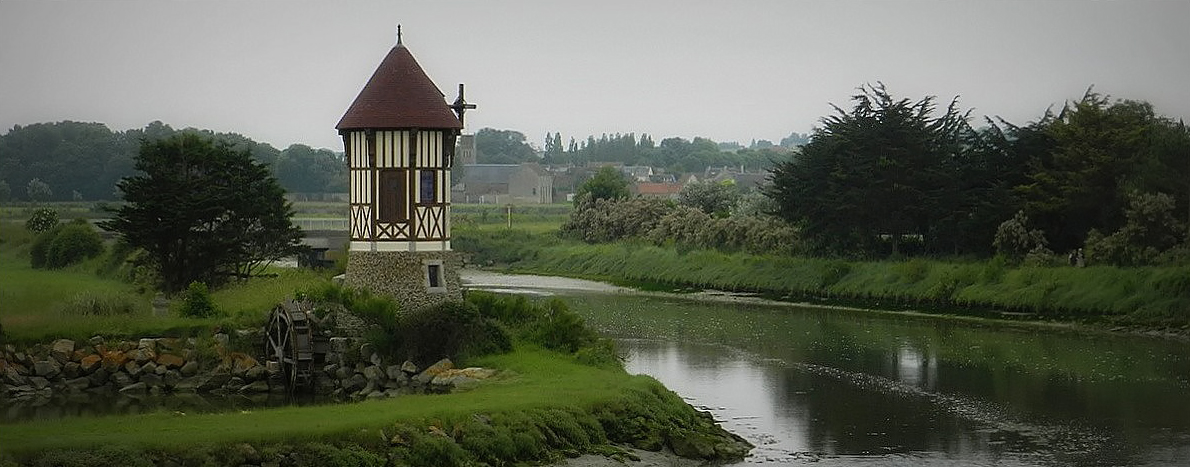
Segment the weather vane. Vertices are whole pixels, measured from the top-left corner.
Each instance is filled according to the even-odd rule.
[[[466,110],[475,109],[477,105],[465,102],[464,93],[464,84],[459,83],[458,97],[450,107],[452,109],[457,113],[461,125],[464,125],[464,114]]]

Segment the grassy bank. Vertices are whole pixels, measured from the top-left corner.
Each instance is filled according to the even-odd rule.
[[[502,300],[485,294],[475,319],[500,319],[491,330],[515,349],[503,354],[466,356],[466,363],[501,370],[500,376],[468,391],[447,395],[414,395],[357,403],[206,414],[169,412],[0,424],[0,467],[11,465],[91,466],[98,465],[300,465],[334,466],[401,465],[421,466],[498,465],[546,462],[581,453],[599,453],[631,457],[611,443],[653,450],[668,448],[686,457],[709,459],[739,459],[750,446],[726,432],[652,378],[626,375],[611,346],[602,346],[577,317],[554,308],[533,308],[523,299]],[[46,343],[62,337],[80,340],[97,334],[110,338],[206,335],[217,329],[257,328],[274,305],[298,292],[327,287],[323,274],[302,270],[278,270],[275,277],[255,278],[212,293],[222,317],[200,319],[153,315],[150,295],[111,274],[103,256],[59,270],[32,269],[27,256],[32,237],[18,222],[0,222],[0,319],[7,342],[19,346]],[[100,306],[85,305],[87,297],[104,303]]]
[[[211,294],[215,304],[223,313],[222,317],[201,319],[183,318],[172,312],[166,316],[153,316],[152,305],[153,296],[114,274],[102,274],[98,271],[110,269],[105,255],[63,269],[53,270],[31,268],[28,249],[34,237],[19,222],[0,222],[0,323],[9,342],[20,343],[46,342],[55,338],[85,339],[98,334],[115,338],[147,336],[190,336],[220,325],[231,328],[243,324],[261,322],[272,307],[295,292],[326,281],[323,273],[296,269],[275,269],[270,277],[261,277],[234,284]]]
[[[615,451],[608,443],[622,443],[653,450],[665,447],[716,456],[715,447],[726,452],[732,439],[652,378],[579,364],[571,357],[535,348],[520,348],[511,353],[485,357],[473,363],[504,370],[503,377],[464,393],[445,395],[420,395],[351,404],[283,408],[245,412],[197,415],[164,412],[139,415],[37,422],[0,427],[0,452],[12,460],[37,465],[108,465],[96,457],[111,456],[112,463],[124,459],[138,459],[142,462],[229,465],[275,461],[281,457],[305,459],[297,465],[393,465],[446,465],[495,464],[548,461],[569,453]]]
[[[690,287],[757,292],[789,299],[883,308],[977,314],[987,311],[1021,313],[1033,319],[1106,322],[1126,325],[1190,327],[1190,266],[1137,268],[1095,266],[1084,268],[1011,266],[998,259],[976,262],[952,262],[918,259],[903,261],[860,262],[831,259],[769,256],[701,250],[685,250],[634,243],[588,244],[558,239],[554,234],[524,231],[463,229],[456,233],[455,248],[471,253],[476,264],[506,264],[516,271],[553,274],[680,288]]]

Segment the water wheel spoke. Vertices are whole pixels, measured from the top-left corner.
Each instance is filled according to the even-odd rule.
[[[286,382],[291,392],[300,387],[307,386],[311,383],[312,371],[317,352],[316,335],[311,328],[315,321],[303,307],[308,305],[291,302],[274,308],[266,328],[267,337],[266,346],[266,356],[280,365],[281,376]]]

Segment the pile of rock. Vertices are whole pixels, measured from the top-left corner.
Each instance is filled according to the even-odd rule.
[[[402,365],[386,364],[370,344],[361,343],[359,339],[335,337],[330,339],[330,348],[325,358],[326,363],[315,377],[316,392],[357,400],[393,397],[402,394],[443,393],[449,392],[455,388],[468,387],[496,375],[495,370],[478,368],[455,369],[452,360],[443,359],[423,369],[407,359]]]
[[[16,402],[46,399],[77,394],[116,393],[134,396],[179,393],[197,393],[221,395],[284,392],[286,383],[277,364],[263,364],[248,354],[228,351],[229,335],[215,334],[214,354],[200,360],[196,339],[154,338],[108,343],[101,337],[94,337],[87,342],[59,339],[48,345],[36,345],[22,350],[8,344],[0,358],[0,399]],[[448,358],[422,369],[408,360],[400,365],[387,365],[370,345],[357,338],[331,338],[330,347],[325,359],[312,375],[315,392],[349,399],[380,398],[412,393],[446,393],[454,388],[472,385],[495,374],[494,370],[476,368],[456,369]]]

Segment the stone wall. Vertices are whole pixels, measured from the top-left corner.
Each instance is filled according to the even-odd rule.
[[[250,396],[274,394],[283,396],[287,389],[279,367],[272,362],[261,362],[254,356],[230,350],[231,335],[219,333],[212,340],[157,338],[110,342],[97,336],[85,342],[63,339],[24,348],[7,345],[0,354],[0,408],[7,412],[4,418],[11,419],[22,410],[66,402],[109,401],[108,395],[137,400],[149,396],[175,397],[181,395]],[[339,400],[391,397],[401,394],[447,393],[455,388],[467,386],[494,375],[495,371],[476,368],[456,369],[448,359],[422,369],[407,361],[400,365],[385,362],[363,339],[355,337],[332,337],[324,362],[313,370],[313,389],[316,394],[333,396]],[[258,331],[233,332],[235,338],[254,348],[264,348]]]
[[[204,352],[196,339],[156,338],[109,342],[98,336],[84,342],[65,339],[21,349],[8,344],[0,356],[0,398],[7,402],[36,401],[82,393],[116,392],[130,395],[161,394],[180,392],[255,393],[284,390],[283,386],[270,383],[270,372],[252,356],[228,350],[226,346],[231,338],[226,334],[216,334],[213,343]]]
[[[462,286],[458,271],[462,266],[461,255],[452,251],[401,252],[365,252],[351,251],[349,255],[344,285],[357,288],[367,288],[376,293],[390,296],[396,299],[402,310],[413,310],[453,300],[457,301],[462,299]],[[441,292],[432,292],[427,290],[425,264],[429,261],[442,261],[443,266],[442,275],[445,291]]]

